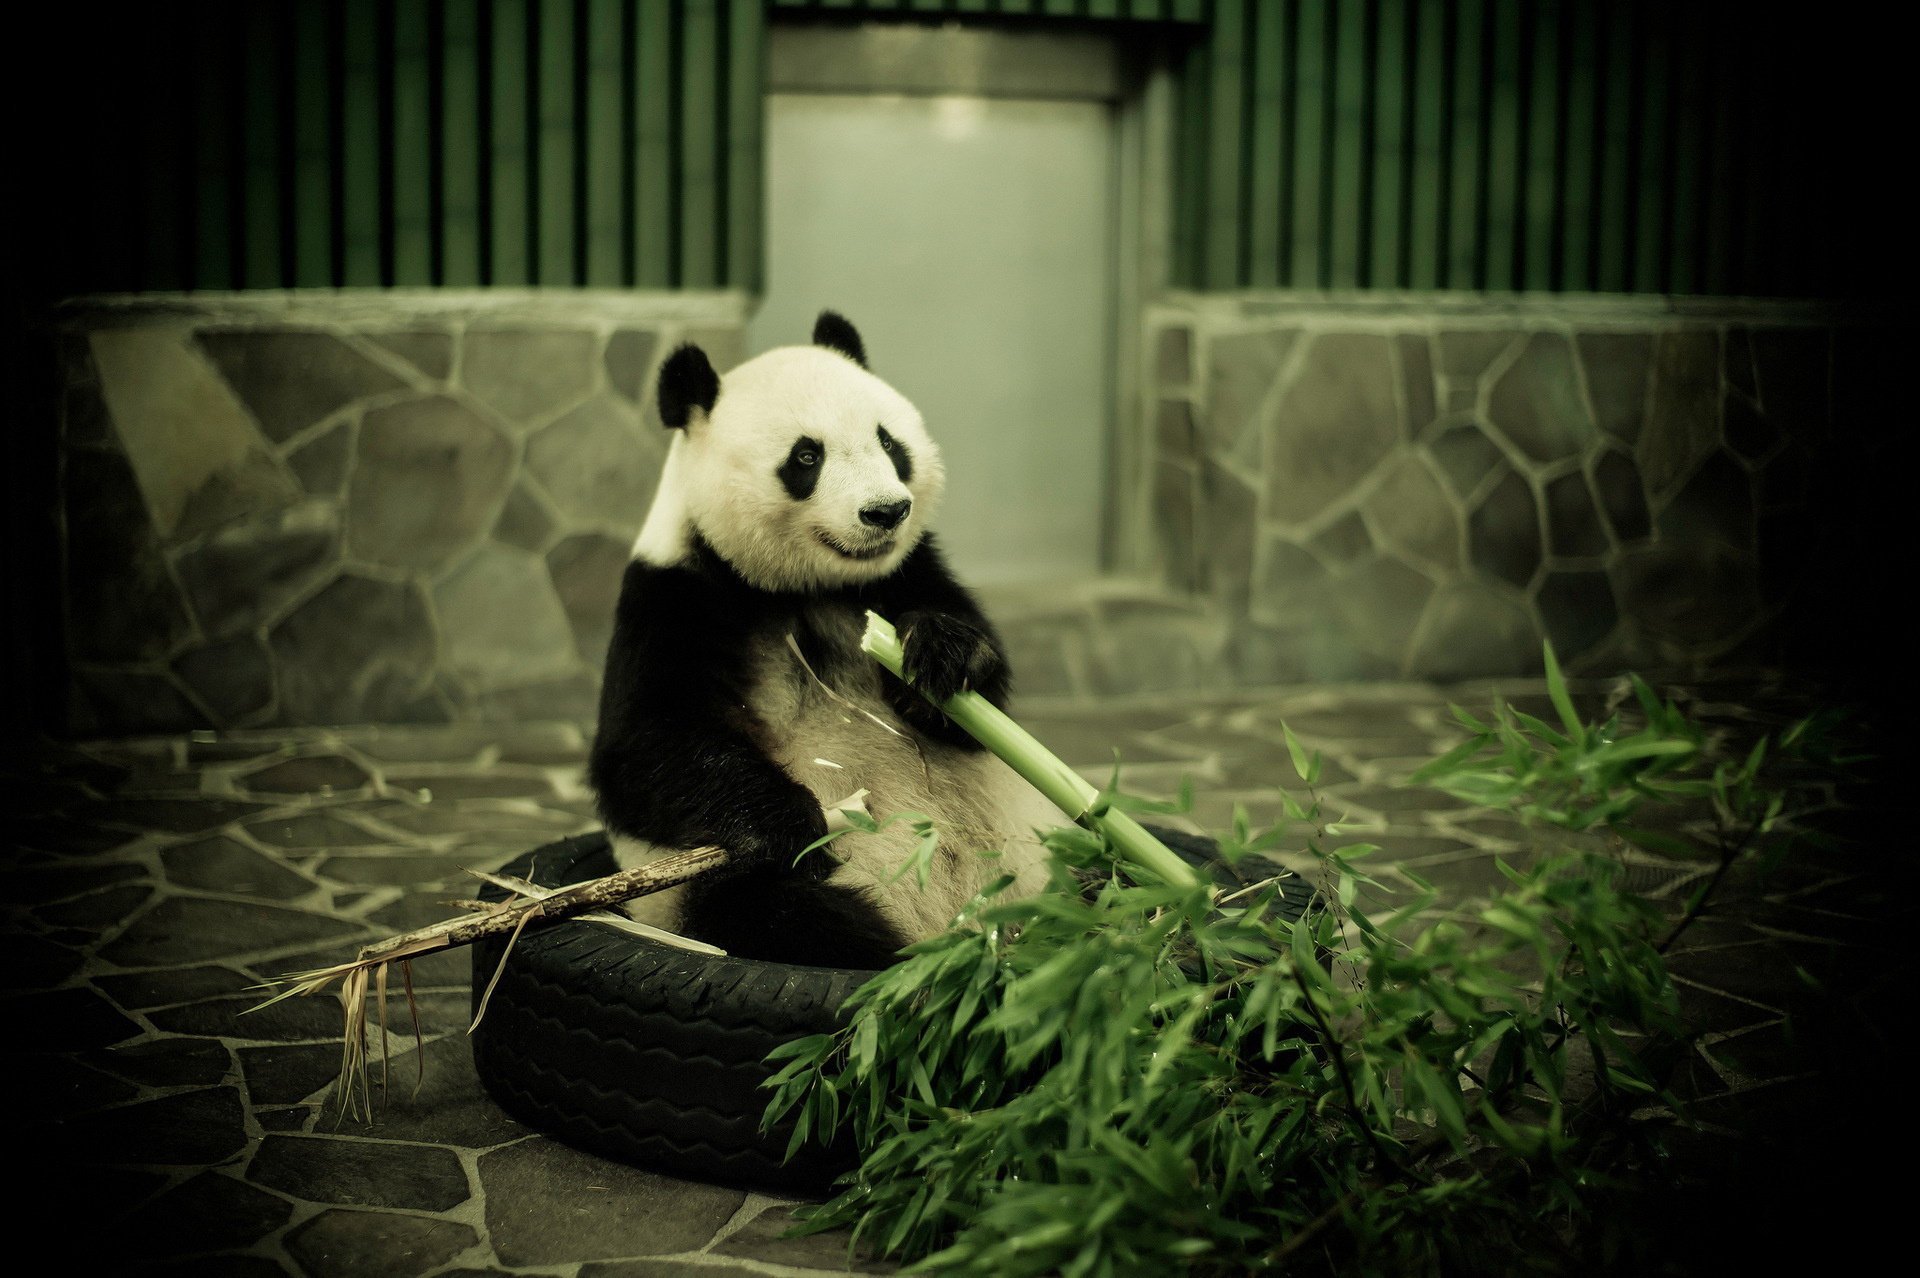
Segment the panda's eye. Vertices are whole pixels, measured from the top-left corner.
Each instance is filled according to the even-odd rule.
[[[892,436],[884,426],[876,426],[877,437],[884,454],[888,457],[901,482],[905,483],[910,481],[913,471],[911,453]]]
[[[798,466],[810,468],[818,465],[821,459],[821,455],[818,447],[807,443],[802,443],[795,446],[790,456],[791,461]]]

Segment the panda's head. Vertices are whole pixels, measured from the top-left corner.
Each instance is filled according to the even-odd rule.
[[[863,343],[852,325],[834,312],[822,312],[815,326],[812,345],[771,350],[719,377],[697,345],[679,346],[662,366],[657,397],[662,421],[677,432],[637,554],[658,561],[683,555],[688,534],[697,533],[749,583],[765,590],[802,591],[858,584],[892,574],[922,537],[944,487],[943,462],[916,409],[906,398],[866,369]]]

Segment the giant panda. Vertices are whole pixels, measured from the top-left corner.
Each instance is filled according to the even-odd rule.
[[[1010,895],[1032,894],[1048,881],[1040,830],[1065,823],[1059,810],[922,697],[859,650],[868,608],[899,626],[908,674],[939,698],[969,687],[1004,708],[1011,682],[1003,644],[971,594],[954,579],[929,528],[945,487],[941,455],[913,404],[868,369],[863,340],[850,322],[830,310],[819,315],[810,344],[770,350],[719,377],[700,348],[682,344],[664,361],[657,384],[659,418],[673,434],[661,478],[619,592],[588,776],[620,865],[634,866],[674,851],[715,844],[732,852],[727,870],[636,902],[635,918],[745,957],[819,966],[883,968],[902,946],[942,930],[962,905],[994,877],[1011,874]],[[799,854],[829,829],[824,807],[862,789],[875,820],[906,812],[930,817],[941,834],[929,886],[898,871],[917,839],[908,822],[843,835],[824,853]]]

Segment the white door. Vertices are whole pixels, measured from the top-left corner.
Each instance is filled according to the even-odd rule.
[[[983,584],[1085,577],[1097,571],[1109,440],[1113,192],[1111,110],[1101,103],[969,97],[775,94],[768,96],[767,294],[747,333],[752,352],[806,340],[821,308],[841,310],[865,338],[870,366],[919,406],[948,463],[948,496],[935,525],[963,580]]]

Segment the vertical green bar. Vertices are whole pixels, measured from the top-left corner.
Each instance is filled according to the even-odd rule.
[[[1744,49],[1738,38],[1731,38],[1716,58],[1708,100],[1711,105],[1711,167],[1702,221],[1704,248],[1701,265],[1703,291],[1722,296],[1733,291],[1732,270],[1736,249],[1735,187],[1744,141],[1740,70],[1745,62]],[[1726,6],[1718,3],[1713,10],[1715,21],[1724,19]]]
[[[329,97],[330,69],[329,13],[324,5],[295,6],[293,109],[295,135],[294,176],[294,287],[323,289],[333,284],[334,270],[331,216],[333,175],[332,170]]]
[[[195,212],[194,269],[191,287],[216,290],[236,287],[231,254],[231,131],[235,114],[229,99],[236,70],[230,46],[226,45],[220,10],[211,8],[194,16],[194,88]]]
[[[1405,0],[1381,0],[1378,11],[1377,58],[1369,88],[1375,102],[1373,154],[1368,158],[1372,168],[1372,225],[1364,232],[1369,235],[1370,287],[1391,287],[1399,284],[1397,265],[1400,257],[1401,209],[1409,194],[1403,186],[1404,157],[1411,140],[1403,133],[1408,86],[1406,73],[1407,24],[1411,19]]]
[[[1293,287],[1317,287],[1323,276],[1321,208],[1325,172],[1323,127],[1325,82],[1332,69],[1325,64],[1324,53],[1329,12],[1327,4],[1309,0],[1300,6],[1296,31],[1295,75],[1291,102],[1294,113],[1294,161],[1291,174],[1292,240],[1289,272]]]
[[[379,106],[379,63],[377,5],[371,0],[346,0],[344,77],[343,168],[340,178],[344,208],[344,281],[351,287],[378,287],[385,283],[381,270],[381,216]]]
[[[1242,225],[1243,176],[1240,151],[1244,125],[1243,110],[1245,10],[1243,0],[1217,0],[1210,39],[1209,146],[1207,154],[1205,244],[1203,287],[1218,290],[1242,285],[1238,235]]]
[[[1488,190],[1482,215],[1486,220],[1486,257],[1483,267],[1485,288],[1508,291],[1520,287],[1513,273],[1515,239],[1522,231],[1516,224],[1516,198],[1522,177],[1520,143],[1524,125],[1519,78],[1521,23],[1518,4],[1533,4],[1535,0],[1493,0],[1485,19],[1494,24],[1493,69],[1491,84]]]
[[[622,282],[625,229],[623,224],[622,81],[624,55],[623,0],[589,0],[587,15],[587,118],[583,123],[587,138],[586,285],[599,288],[618,288]]]
[[[1448,243],[1442,246],[1448,287],[1477,289],[1485,286],[1475,273],[1475,249],[1484,214],[1479,191],[1480,151],[1479,119],[1482,106],[1482,25],[1486,18],[1483,0],[1460,0],[1454,60],[1455,109],[1450,121],[1452,162]]]
[[[1414,19],[1419,26],[1412,92],[1417,104],[1413,119],[1413,163],[1408,200],[1411,208],[1407,221],[1411,238],[1407,286],[1421,290],[1441,287],[1441,211],[1448,199],[1444,176],[1443,150],[1449,145],[1450,135],[1444,93],[1451,68],[1446,60],[1444,42],[1447,12],[1442,0],[1419,0]]]
[[[1749,56],[1742,66],[1744,77],[1740,98],[1746,123],[1738,271],[1734,292],[1749,296],[1764,296],[1772,290],[1777,274],[1771,256],[1777,245],[1771,234],[1781,156],[1777,138],[1783,110],[1770,77],[1778,62],[1772,55],[1781,35],[1776,27],[1762,26],[1746,38]]]
[[[1360,283],[1361,243],[1370,230],[1363,226],[1363,173],[1370,165],[1370,145],[1365,124],[1369,89],[1366,58],[1366,9],[1363,0],[1338,0],[1337,6],[1330,6],[1329,20],[1336,24],[1336,57],[1329,71],[1335,76],[1332,151],[1328,168],[1333,187],[1332,221],[1326,236],[1330,257],[1322,272],[1334,288],[1352,288]]]
[[[142,83],[149,98],[142,122],[141,171],[145,210],[142,288],[172,291],[189,287],[187,241],[190,234],[191,134],[184,71],[188,66],[175,21],[161,23],[151,12],[144,36],[149,42]]]
[[[1712,107],[1707,93],[1724,50],[1714,42],[1714,32],[1701,19],[1705,7],[1688,6],[1677,13],[1673,34],[1675,51],[1686,50],[1686,57],[1680,57],[1677,95],[1672,102],[1676,153],[1670,169],[1674,180],[1668,210],[1668,292],[1690,294],[1702,291],[1698,225],[1706,203],[1705,190],[1714,158],[1707,148],[1708,120]]]
[[[72,176],[73,191],[61,193],[73,200],[72,211],[48,228],[49,236],[59,236],[64,247],[58,255],[63,269],[56,281],[63,289],[81,293],[126,291],[132,288],[135,265],[128,252],[127,231],[139,216],[129,205],[124,187],[126,142],[122,125],[126,100],[125,77],[130,68],[122,50],[104,49],[97,72],[102,77],[102,87],[71,106],[73,119],[64,140],[89,161]]]
[[[1173,16],[1176,21],[1196,23],[1204,22],[1207,18],[1206,5],[1207,0],[1173,0]]]
[[[255,5],[245,10],[244,200],[246,213],[244,277],[242,287],[258,289],[284,288],[281,248],[280,136],[281,104],[280,98],[279,19],[284,11],[272,5]]]
[[[1624,6],[1608,14],[1606,39],[1598,74],[1605,91],[1604,117],[1598,130],[1602,149],[1599,190],[1595,193],[1598,258],[1591,286],[1596,292],[1627,292],[1631,283],[1626,279],[1627,241],[1632,232],[1633,211],[1628,205],[1628,173],[1638,143],[1631,124],[1637,87],[1634,71],[1632,29],[1638,15]]]
[[[430,138],[429,17],[426,0],[395,0],[394,17],[392,152],[393,158],[393,284],[416,287],[432,284],[431,171]]]
[[[764,289],[762,191],[764,164],[765,56],[765,14],[759,0],[731,0],[728,58],[729,135],[726,141],[728,159],[726,268],[721,283],[757,294]]]
[[[1597,3],[1583,3],[1567,10],[1562,33],[1571,51],[1566,61],[1570,71],[1559,87],[1565,98],[1566,119],[1563,192],[1559,217],[1559,271],[1551,286],[1558,290],[1585,291],[1589,286],[1587,268],[1591,248],[1590,223],[1595,153],[1600,144],[1596,106],[1600,30]]]
[[[681,226],[678,282],[682,287],[700,289],[717,286],[719,265],[718,190],[719,33],[716,0],[684,0],[681,117]]]
[[[1195,40],[1187,48],[1179,80],[1179,118],[1175,137],[1172,277],[1175,284],[1188,288],[1199,287],[1202,281],[1204,225],[1203,210],[1209,121],[1207,83],[1210,57],[1206,40]]]
[[[1281,202],[1285,195],[1282,138],[1285,42],[1281,0],[1255,0],[1252,34],[1252,105],[1248,206],[1249,256],[1246,284],[1258,289],[1282,286],[1280,272]]]
[[[639,0],[635,57],[637,71],[635,139],[635,223],[633,229],[637,285],[665,289],[673,284],[672,240],[676,185],[672,167],[672,24],[674,0]]]
[[[1668,268],[1670,248],[1667,219],[1671,197],[1671,69],[1674,56],[1671,10],[1662,5],[1648,6],[1652,30],[1643,59],[1641,128],[1637,131],[1639,176],[1636,206],[1628,211],[1634,237],[1633,271],[1625,287],[1638,292],[1662,292],[1662,280]]]
[[[1112,19],[1120,16],[1121,0],[1090,0],[1087,10],[1087,16],[1094,19]],[[928,7],[935,7],[929,3]]]
[[[1564,107],[1565,86],[1560,82],[1562,24],[1567,7],[1543,4],[1536,11],[1530,74],[1529,115],[1523,126],[1527,128],[1527,169],[1522,176],[1525,220],[1515,231],[1524,238],[1524,275],[1514,280],[1514,287],[1543,292],[1553,287],[1552,264],[1558,212],[1556,205],[1556,173],[1559,162],[1557,126]]]
[[[574,12],[573,0],[539,0],[539,67],[536,146],[538,166],[537,218],[538,240],[534,282],[543,287],[575,286],[575,209],[574,94],[575,87]]]
[[[441,283],[449,287],[464,288],[480,285],[481,237],[479,90],[481,79],[478,8],[472,3],[456,0],[442,8],[442,187],[441,191],[442,243]]]
[[[490,183],[486,194],[491,226],[491,279],[484,282],[495,286],[523,286],[533,281],[529,251],[530,165],[528,72],[531,58],[528,40],[528,0],[493,0],[490,88],[492,136],[484,141],[490,156]]]

